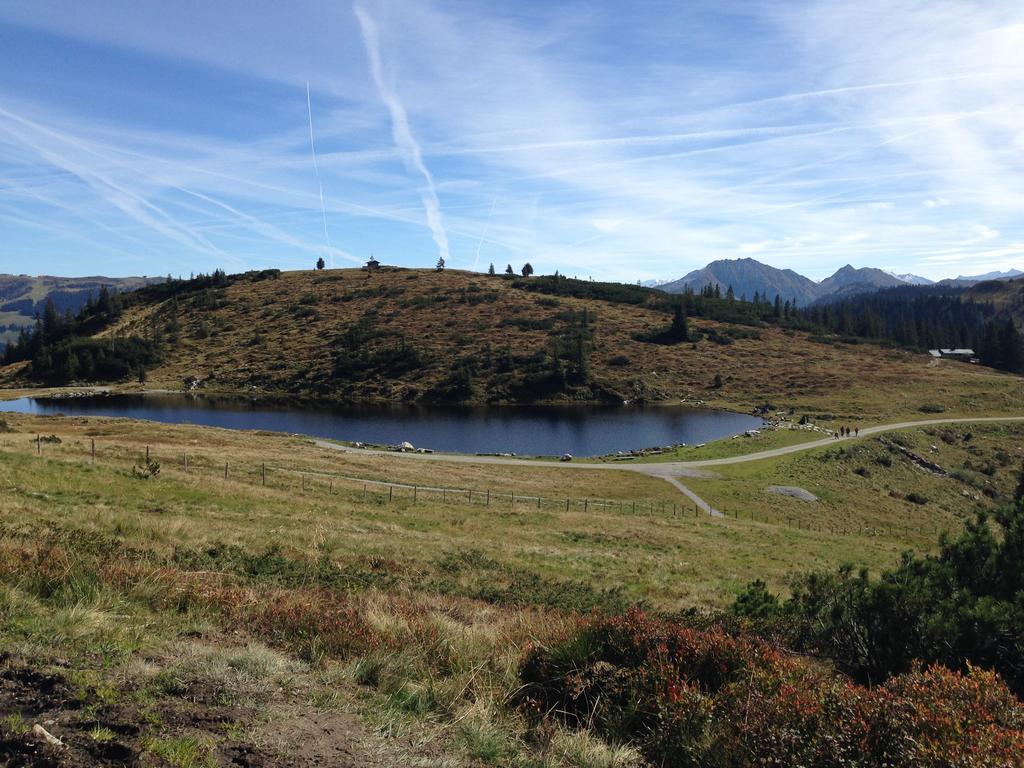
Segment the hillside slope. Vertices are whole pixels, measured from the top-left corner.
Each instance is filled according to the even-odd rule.
[[[129,291],[163,279],[142,277],[110,278],[101,276],[76,278],[0,274],[0,346],[16,337],[20,328],[31,326],[37,313],[41,314],[47,299],[53,300],[59,312],[63,314],[66,310],[76,313],[83,307],[91,296],[95,298],[103,287],[120,291]]]
[[[661,293],[623,286],[615,301],[538,293],[545,279],[511,280],[468,272],[384,269],[372,274],[357,269],[241,276],[223,286],[160,299],[168,285],[144,290],[150,300],[129,306],[116,323],[98,332],[101,338],[136,336],[160,339],[162,362],[149,371],[147,387],[181,389],[189,381],[202,390],[268,396],[299,396],[337,400],[500,402],[688,401],[746,410],[765,403],[867,417],[917,413],[924,407],[971,413],[1008,411],[1021,396],[1021,379],[946,361],[934,365],[927,357],[868,344],[822,343],[799,331],[769,325],[736,327],[699,317],[689,317],[690,341],[674,344],[638,342],[635,337],[667,326],[672,316],[656,302]],[[586,291],[593,283],[566,281],[568,289]]]
[[[1024,277],[1011,280],[999,279],[980,283],[970,288],[963,297],[981,303],[990,303],[998,309],[1007,311],[1014,319],[1019,329],[1024,333]]]

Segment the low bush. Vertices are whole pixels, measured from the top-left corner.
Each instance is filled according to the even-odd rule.
[[[864,683],[875,682],[910,671],[916,662],[936,663],[965,672],[976,666],[997,671],[1016,694],[1024,693],[1024,571],[1019,567],[1024,557],[1024,504],[1018,503],[991,516],[980,514],[955,541],[942,536],[938,553],[921,557],[905,554],[899,566],[874,579],[847,566],[834,573],[810,573],[795,579],[792,598],[786,602],[779,617],[798,649],[828,657],[843,671]]]
[[[333,592],[322,590],[318,592],[295,590],[266,596],[253,605],[243,606],[241,612],[245,628],[249,631],[254,631],[273,644],[292,649],[307,661],[319,662],[325,656],[344,658],[368,652],[379,645],[379,639],[368,623],[366,617],[357,605],[351,604]]]
[[[768,765],[934,767],[952,765],[970,767],[1018,765],[1024,749],[1024,709],[995,673],[969,668],[962,674],[939,667],[914,670],[871,689],[786,654],[760,640],[729,635],[718,629],[701,630],[634,611],[618,617],[595,619],[549,647],[530,649],[521,663],[519,705],[538,722],[551,717],[575,728],[589,728],[611,741],[633,743],[655,765],[741,767]]]

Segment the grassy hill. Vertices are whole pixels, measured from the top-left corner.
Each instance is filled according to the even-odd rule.
[[[149,370],[147,387],[177,389],[195,381],[202,390],[276,396],[393,401],[517,402],[682,401],[747,410],[768,402],[779,408],[863,420],[938,411],[974,414],[1011,411],[1022,393],[1020,378],[865,343],[850,343],[743,316],[744,306],[719,300],[717,317],[724,317],[733,305],[737,323],[690,316],[687,341],[665,344],[662,331],[672,322],[671,297],[656,291],[621,285],[535,278],[514,280],[451,270],[443,272],[386,268],[374,273],[358,270],[251,274],[225,278],[218,285],[168,284],[138,291],[115,322],[94,324],[95,339],[147,338],[160,348],[160,362]]]
[[[115,278],[99,277],[67,278],[63,277],[15,275],[0,274],[0,346],[16,337],[20,328],[32,325],[37,313],[41,314],[47,299],[53,300],[59,312],[67,310],[77,313],[85,304],[90,296],[95,298],[103,286],[121,291],[129,291],[151,283],[153,279],[142,277]]]

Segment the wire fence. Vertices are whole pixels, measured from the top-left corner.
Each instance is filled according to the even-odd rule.
[[[197,478],[241,483],[304,496],[317,494],[367,504],[403,506],[423,502],[525,511],[607,513],[653,518],[746,522],[839,536],[873,537],[905,540],[913,536],[935,538],[950,529],[931,523],[888,525],[822,519],[818,516],[794,514],[790,511],[729,511],[712,515],[687,500],[643,499],[617,499],[567,496],[559,497],[514,491],[427,485],[353,476],[319,469],[287,467],[264,462],[233,462],[199,449],[157,453],[148,447],[100,444],[94,439],[59,445],[59,453],[84,454],[90,461],[127,465],[130,461],[131,471],[141,476],[154,473],[158,464],[157,475],[170,469]],[[35,451],[39,456],[58,452],[56,447],[48,451],[54,439],[38,435],[33,439]]]

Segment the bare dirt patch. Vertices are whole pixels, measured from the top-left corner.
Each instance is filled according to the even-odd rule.
[[[214,687],[192,686],[142,701],[134,694],[146,683],[137,679],[124,684],[117,702],[99,705],[95,691],[78,689],[60,669],[37,669],[24,659],[5,658],[0,671],[0,768],[78,768],[86,766],[140,766],[153,764],[150,738],[168,742],[191,738],[204,745],[216,764],[244,768],[294,768],[313,766],[336,768],[394,768],[411,765],[435,765],[442,756],[376,733],[355,714],[320,710],[310,703],[308,682],[262,706],[223,705]],[[32,729],[37,723],[62,743],[51,745]],[[247,738],[236,737],[240,730]],[[234,729],[238,723],[248,727]]]

